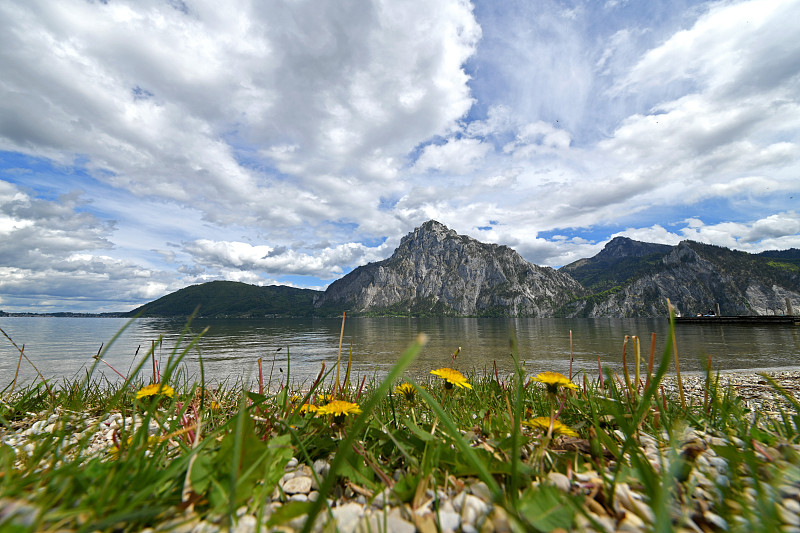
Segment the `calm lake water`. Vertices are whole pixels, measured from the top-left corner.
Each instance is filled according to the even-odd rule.
[[[495,362],[502,377],[514,369],[509,340],[516,337],[519,355],[529,374],[548,370],[569,373],[570,331],[573,339],[573,371],[597,376],[599,355],[604,366],[621,369],[624,336],[639,336],[643,362],[648,358],[652,333],[656,334],[656,365],[661,358],[669,329],[665,319],[466,319],[347,318],[341,358],[346,361],[352,342],[353,376],[384,376],[409,344],[421,333],[427,334],[429,341],[408,372],[415,377],[425,375],[429,370],[452,364],[449,356],[459,345],[462,349],[455,366],[464,372],[491,370]],[[192,377],[199,378],[202,357],[206,379],[216,382],[256,381],[258,373],[257,360],[261,357],[265,382],[271,374],[275,386],[288,376],[297,384],[312,382],[324,362],[328,370],[336,363],[342,319],[194,320],[185,339],[178,342],[185,322],[165,319],[135,319],[109,347],[102,358],[125,376],[140,363],[158,337],[164,338],[154,351],[162,369],[173,351],[187,346],[190,339],[208,327],[208,331],[186,355],[182,367]],[[800,328],[789,325],[752,326],[732,325],[679,325],[675,328],[682,372],[700,372],[711,353],[714,370],[800,368]],[[57,379],[83,377],[94,361],[93,355],[129,322],[125,319],[12,317],[0,319],[0,325],[45,377]],[[5,336],[0,335],[0,391],[13,381],[20,353]],[[37,376],[30,363],[23,360],[19,371],[21,383],[31,383]],[[100,363],[93,374],[116,381],[120,379],[107,365]],[[141,369],[148,379],[153,369],[149,359]]]

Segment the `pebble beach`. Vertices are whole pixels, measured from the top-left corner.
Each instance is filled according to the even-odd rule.
[[[331,512],[320,513],[311,531],[429,533],[440,532],[489,533],[515,530],[504,509],[493,501],[488,486],[477,478],[450,476],[444,485],[426,488],[411,502],[399,502],[388,485],[383,491],[372,491],[351,482],[335,486],[333,493],[325,496]],[[743,449],[748,444],[739,439],[687,426],[670,440],[667,434],[638,433],[638,443],[656,472],[670,468],[670,463],[691,456],[693,466],[676,497],[669,503],[676,531],[736,531],[738,525],[723,518],[718,508],[721,487],[729,486],[734,475],[727,459],[718,450]],[[589,532],[650,531],[654,522],[654,511],[641,486],[623,481],[615,484],[613,498],[605,492],[606,480],[615,465],[612,461],[602,471],[588,463],[567,473],[552,472],[533,483],[551,485],[581,501],[582,512],[576,513],[573,530]],[[120,413],[106,413],[100,418],[59,410],[42,414],[32,413],[0,429],[0,440],[20,458],[33,452],[37,435],[50,431],[68,419],[76,440],[91,431],[90,446],[81,452],[88,456],[101,455],[113,461],[114,433],[120,426],[142,423],[133,418],[125,420]],[[306,516],[296,516],[279,525],[268,525],[269,519],[283,506],[292,501],[313,501],[321,498],[319,483],[329,474],[330,460],[320,459],[308,465],[294,457],[288,462],[274,492],[253,512],[252,506],[239,508],[230,530],[240,533],[263,531],[296,532],[304,527]],[[784,533],[800,532],[800,468],[795,460],[800,454],[798,442],[756,443],[760,461],[789,473],[777,486],[776,508]],[[781,417],[795,413],[794,404],[778,392],[763,375],[750,372],[727,372],[719,375],[719,386],[733,391],[755,417]],[[212,533],[229,530],[222,516],[200,515],[190,506],[165,516],[160,523],[144,531],[172,531],[184,533]],[[0,530],[24,530],[34,524],[41,510],[31,499],[0,499]],[[705,400],[705,376],[691,375],[682,378],[686,403],[701,406]],[[800,398],[800,370],[787,370],[766,373],[790,396]],[[553,443],[554,454],[581,446],[585,440],[560,437]],[[670,374],[662,383],[665,395],[678,395],[676,377]],[[406,474],[401,468],[393,472],[392,481],[397,482]],[[745,491],[744,498],[756,499],[755,488]],[[159,427],[152,421],[151,433],[157,433]],[[80,456],[64,460],[81,461]],[[618,430],[612,433],[624,439]],[[474,446],[482,445],[477,437]]]

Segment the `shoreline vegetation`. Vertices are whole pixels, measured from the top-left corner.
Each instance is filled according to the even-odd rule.
[[[85,377],[58,383],[42,380],[19,388],[14,380],[0,391],[0,531],[32,531],[328,532],[657,531],[800,531],[800,368],[769,372],[716,372],[710,359],[705,373],[681,376],[674,341],[669,338],[657,369],[641,352],[638,338],[625,339],[622,371],[567,376],[554,372],[529,373],[520,364],[512,374],[476,373],[460,367],[456,348],[449,367],[434,369],[425,380],[405,380],[404,373],[425,344],[424,336],[413,342],[385,378],[351,383],[347,357],[328,368],[323,364],[316,380],[297,389],[292,384],[289,364],[275,392],[260,371],[257,391],[229,383],[205,383],[189,381],[181,363],[203,334],[190,336],[188,327],[163,369],[149,356],[120,384],[93,378],[94,369],[105,362],[101,350]]]

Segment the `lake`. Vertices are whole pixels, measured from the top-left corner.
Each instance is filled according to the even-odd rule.
[[[462,372],[492,370],[495,363],[502,378],[514,369],[509,339],[516,338],[517,352],[529,374],[549,370],[568,374],[570,363],[570,335],[572,331],[573,373],[583,372],[596,377],[599,356],[604,366],[621,370],[624,336],[639,336],[643,362],[648,358],[652,333],[656,333],[656,364],[660,361],[669,330],[667,319],[592,319],[378,318],[346,318],[341,359],[346,362],[352,346],[353,380],[385,375],[406,347],[421,333],[428,335],[428,343],[408,371],[414,377],[424,376],[432,369],[451,365],[450,353],[462,347],[454,366]],[[288,319],[194,320],[180,346],[178,341],[186,323],[169,319],[134,319],[104,354],[102,359],[125,376],[142,361],[155,340],[163,338],[154,351],[162,369],[175,348],[187,346],[190,338],[209,328],[183,359],[183,369],[194,378],[199,378],[201,357],[207,381],[255,383],[258,375],[257,360],[261,357],[265,382],[271,374],[273,386],[286,380],[287,373],[294,384],[311,383],[324,362],[328,370],[336,363],[342,319]],[[800,328],[789,325],[752,326],[713,324],[676,326],[676,335],[681,372],[700,372],[711,353],[714,370],[799,368],[800,364]],[[17,345],[46,378],[58,380],[85,376],[102,344],[106,345],[129,321],[125,319],[96,318],[1,317],[0,327]],[[13,381],[20,352],[0,334],[0,389]],[[23,359],[19,372],[19,382],[30,383],[36,379],[36,371]],[[105,364],[99,363],[93,375],[115,381],[121,379]],[[141,369],[147,379],[153,371],[149,358]],[[633,350],[629,343],[628,359],[633,365]]]

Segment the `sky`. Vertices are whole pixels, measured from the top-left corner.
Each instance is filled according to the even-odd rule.
[[[189,285],[217,280],[322,289],[356,267],[389,257],[404,236],[431,218],[479,241],[509,245],[532,263],[555,268],[598,253],[615,236],[670,245],[688,239],[751,252],[800,246],[800,0],[707,1],[661,0],[558,1],[554,0],[334,0],[104,0],[0,0],[0,309],[9,312],[123,312]]]

